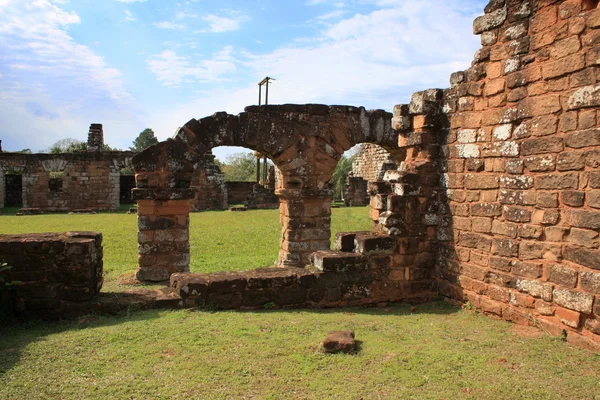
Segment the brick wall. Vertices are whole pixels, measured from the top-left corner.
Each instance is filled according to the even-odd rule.
[[[23,190],[22,204],[23,208],[37,208],[47,211],[65,211],[77,209],[106,210],[115,210],[119,208],[120,200],[120,168],[131,167],[132,152],[96,152],[92,153],[82,152],[69,154],[32,154],[0,153],[0,169],[5,174],[16,173],[21,174]],[[0,191],[5,191],[5,181],[3,178],[0,182]]]
[[[0,235],[0,262],[6,263],[11,267],[5,275],[5,281],[18,282],[13,291],[16,312],[27,316],[54,319],[68,314],[74,309],[78,309],[78,303],[87,302],[95,298],[103,283],[102,275],[103,269],[102,234],[93,232],[70,232],[66,233],[56,233],[13,235]]]
[[[451,124],[443,149],[443,169],[447,200],[438,237],[441,243],[438,269],[442,294],[461,300],[466,299],[475,307],[514,322],[536,324],[555,334],[565,329],[573,341],[600,341],[600,160],[600,9],[590,9],[596,2],[575,0],[559,1],[493,1],[485,8],[485,14],[474,21],[474,32],[481,35],[482,46],[469,70],[452,74],[444,108]]]
[[[374,144],[364,143],[366,144],[361,144],[359,152],[355,156],[352,165],[352,172],[354,177],[360,177],[369,182],[382,180],[386,171],[397,169],[397,166],[389,152],[380,146]]]
[[[255,182],[226,182],[227,191],[228,195],[228,204],[243,204],[247,197],[252,193],[254,185],[257,183]]]

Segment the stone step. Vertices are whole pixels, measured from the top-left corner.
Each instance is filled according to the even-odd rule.
[[[366,255],[375,254],[389,254],[393,253],[397,245],[396,239],[391,236],[374,234],[357,234],[355,238],[355,252]]]
[[[363,270],[367,269],[367,261],[365,257],[360,254],[327,250],[328,251],[319,251],[312,254],[313,265],[318,270],[326,272],[346,272],[350,271]]]

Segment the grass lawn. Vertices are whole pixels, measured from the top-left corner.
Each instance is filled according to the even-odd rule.
[[[274,265],[278,255],[281,229],[278,210],[254,210],[245,212],[233,212],[223,211],[192,213],[190,218],[191,272],[210,272],[230,270],[245,270]],[[103,233],[105,283],[104,291],[120,290],[116,279],[121,275],[135,271],[137,264],[137,216],[120,213],[104,213],[89,215],[50,214],[35,216],[0,216],[0,234],[14,234],[39,232],[96,231]],[[368,207],[358,208],[338,208],[332,210],[332,240],[336,232],[347,231],[370,230],[371,224],[368,215]]]
[[[549,337],[531,337],[529,332],[508,323],[454,308],[444,303],[420,305],[413,314],[406,305],[395,305],[388,308],[352,308],[340,310],[300,311],[267,310],[255,312],[156,311],[134,312],[116,317],[90,317],[77,321],[58,323],[38,323],[0,328],[0,399],[156,399],[223,398],[296,399],[302,398],[371,399],[600,399],[600,355],[581,350]],[[361,348],[356,355],[326,355],[319,352],[318,345],[329,330],[354,329]]]
[[[387,308],[350,308],[338,310],[264,310],[255,312],[163,311],[132,311],[119,316],[90,316],[74,321],[55,323],[33,322],[0,327],[0,399],[146,399],[233,398],[448,399],[600,399],[600,356],[531,330],[440,303],[419,305],[413,313],[407,305],[391,305]],[[272,264],[278,252],[279,227],[277,210],[242,212],[209,212],[192,214],[192,271],[207,271],[253,268]],[[108,287],[117,290],[116,277],[136,269],[136,216],[120,214],[92,215],[48,215],[24,217],[0,216],[0,233],[94,230],[104,233],[105,259]],[[354,355],[324,355],[317,346],[329,330],[354,329],[360,350]],[[341,208],[333,210],[332,231],[369,229],[366,208]]]

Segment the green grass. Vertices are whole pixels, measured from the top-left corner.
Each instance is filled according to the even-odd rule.
[[[254,210],[243,212],[235,212],[223,211],[192,213],[190,218],[191,272],[210,272],[230,270],[244,270],[273,265],[278,255],[281,229],[278,210]],[[50,214],[35,216],[0,216],[0,234],[14,234],[40,232],[94,231],[103,233],[105,284],[105,291],[119,290],[116,279],[121,275],[135,271],[137,264],[137,216],[120,213],[104,213],[88,215]],[[369,230],[371,225],[366,207],[358,208],[341,208],[332,210],[332,240],[336,231]]]
[[[406,306],[397,305],[386,308],[358,308],[318,311],[292,311],[268,310],[256,312],[152,311],[130,313],[117,317],[91,317],[74,322],[30,324],[0,329],[0,398],[5,399],[127,399],[251,398],[270,399],[324,398],[363,399],[598,399],[600,394],[600,356],[547,337],[529,338],[514,333],[510,324],[454,308],[443,303],[420,305],[414,314]],[[356,355],[324,355],[317,346],[329,330],[354,329],[360,348]]]
[[[414,313],[406,305],[392,305],[387,308],[352,308],[337,310],[265,310],[257,312],[161,311],[134,311],[118,316],[91,316],[61,323],[31,322],[0,327],[0,399],[151,399],[228,398],[291,399],[303,398],[370,399],[600,399],[600,356],[546,336],[538,337],[518,335],[514,325],[440,303],[419,305]],[[204,272],[229,269],[246,269],[272,264],[278,252],[279,227],[277,210],[240,212],[210,212],[191,214],[192,270]],[[104,233],[105,265],[109,290],[118,290],[115,278],[136,268],[136,216],[120,214],[63,215],[20,217],[0,216],[0,233],[15,233],[74,230],[94,230]],[[354,355],[324,355],[317,346],[329,330],[354,329],[360,350]],[[333,209],[332,231],[368,229],[369,224],[366,208]]]

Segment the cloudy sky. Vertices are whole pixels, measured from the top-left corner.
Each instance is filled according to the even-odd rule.
[[[472,20],[483,12],[486,0],[212,0],[0,0],[0,138],[6,151],[30,148],[35,152],[44,150],[59,139],[70,137],[85,141],[90,123],[96,122],[104,124],[105,142],[111,146],[126,149],[144,127],[152,127],[161,141],[172,136],[176,129],[190,119],[203,117],[218,111],[238,113],[247,105],[258,103],[258,81],[268,75],[277,79],[270,87],[269,103],[309,103],[346,104],[391,110],[394,104],[409,102],[412,91],[447,86],[450,73],[468,67],[480,42],[472,33]],[[222,159],[227,151],[219,150],[216,154]]]

